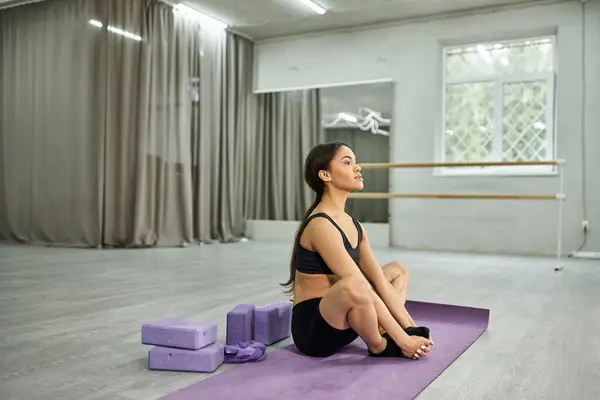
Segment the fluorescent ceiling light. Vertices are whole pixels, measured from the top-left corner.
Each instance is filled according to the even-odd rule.
[[[185,5],[180,3],[174,7],[174,11],[179,12],[187,16],[192,18],[198,22],[202,26],[224,30],[229,26],[223,22],[216,19],[198,11]]]
[[[312,9],[312,10],[321,15],[325,14],[326,12],[326,10],[322,7],[310,0],[297,0],[301,3]]]
[[[143,39],[139,36],[134,34],[112,26],[107,26],[107,30],[112,32],[137,41],[141,41]],[[91,20],[87,21],[90,22],[88,23],[96,27],[101,28],[103,27],[103,23],[97,20]]]
[[[126,37],[137,41],[141,41],[143,39],[139,36],[131,33],[111,26],[107,26],[107,29],[112,32],[119,34]]]

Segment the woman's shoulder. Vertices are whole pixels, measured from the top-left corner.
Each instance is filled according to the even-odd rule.
[[[327,220],[331,220],[331,217],[327,213],[316,211],[314,211],[306,217],[301,223],[301,225],[298,231],[298,240],[302,235],[306,236],[306,234],[310,235],[314,230],[318,230],[322,228],[323,224],[332,224]]]
[[[356,226],[361,226],[362,229],[362,223],[360,222],[358,218],[357,218],[351,214],[347,212],[346,211],[346,215],[350,217]]]
[[[304,227],[312,226],[321,226],[324,224],[336,224],[332,217],[328,214],[324,212],[314,212],[308,216],[303,222]]]

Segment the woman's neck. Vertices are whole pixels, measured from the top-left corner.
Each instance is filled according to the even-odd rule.
[[[345,206],[347,198],[348,198],[349,192],[335,189],[331,189],[326,192],[323,196],[320,203],[321,208],[323,208],[325,212],[333,217],[337,217],[345,213]]]

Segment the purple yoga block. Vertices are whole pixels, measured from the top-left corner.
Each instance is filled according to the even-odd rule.
[[[177,348],[195,350],[208,346],[216,342],[217,338],[217,324],[206,324],[197,322],[182,320],[166,319],[142,325],[142,343],[148,345],[163,346],[173,348]]]
[[[290,336],[291,332],[292,302],[278,302],[261,307],[255,309],[254,316],[254,340],[267,346],[282,340]]]
[[[230,345],[234,345],[240,342],[248,342],[252,340],[253,335],[254,311],[256,307],[254,304],[240,304],[227,314],[226,340],[226,344]]]
[[[215,371],[224,361],[224,345],[221,343],[215,343],[206,347],[196,350],[179,349],[157,346],[149,350],[148,357],[148,367],[152,370],[181,371],[192,372],[205,372],[210,373]]]

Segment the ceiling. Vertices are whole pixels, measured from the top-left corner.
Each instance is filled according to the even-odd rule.
[[[182,0],[180,1],[229,24],[232,29],[256,41],[336,29],[342,29],[406,19],[464,12],[495,7],[505,7],[537,2],[530,0],[313,0],[329,11],[324,15],[318,15],[297,0]]]
[[[42,1],[44,0],[0,0],[0,6],[4,7],[7,6],[15,5],[19,5],[32,2]]]
[[[313,0],[318,4],[328,10],[325,15],[318,15],[297,0],[167,0],[171,3],[183,3],[225,22],[235,31],[246,36],[255,41],[260,41],[294,35],[341,29],[348,29],[381,23],[462,13],[488,10],[492,8],[509,7],[527,4],[555,2],[570,0]],[[3,7],[42,0],[0,0],[0,7]]]

